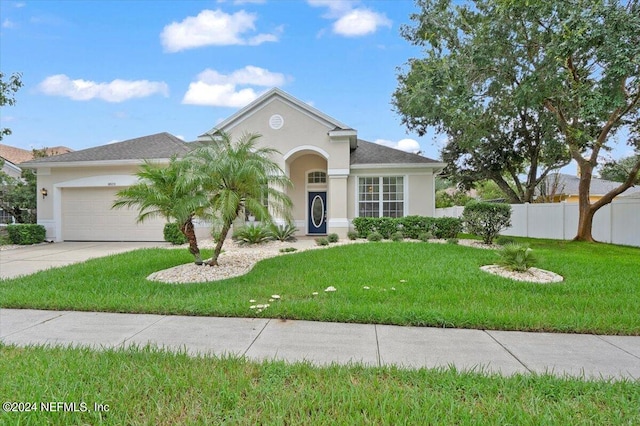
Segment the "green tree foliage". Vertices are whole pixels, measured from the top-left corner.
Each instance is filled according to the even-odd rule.
[[[446,0],[419,0],[420,12],[411,16],[415,25],[402,27],[402,35],[413,44],[423,47],[424,58],[409,60],[408,68],[398,76],[399,84],[392,101],[406,126],[422,135],[431,127],[447,134],[448,142],[442,150],[442,158],[448,165],[444,172],[468,191],[476,182],[488,179],[493,180],[511,203],[532,202],[536,187],[549,172],[568,164],[569,158],[562,136],[555,129],[553,116],[541,103],[513,101],[531,71],[522,65],[522,48],[517,34],[512,34],[507,23],[497,21],[497,14],[488,1],[476,1],[475,5],[453,6]]]
[[[637,155],[625,157],[617,161],[613,160],[605,162],[602,166],[600,172],[600,178],[616,182],[625,182],[632,172],[633,168],[640,160],[640,154]],[[640,171],[636,171],[636,178],[634,181],[634,185],[640,185]]]
[[[528,157],[522,164],[532,168],[537,165],[552,166],[555,151],[562,162],[567,151],[580,170],[578,240],[593,241],[591,232],[594,213],[633,184],[640,169],[640,158],[622,184],[592,204],[589,198],[591,179],[603,151],[610,149],[616,135],[624,135],[628,144],[637,150],[640,146],[640,0],[476,0],[471,4],[455,6],[448,0],[419,0],[420,13],[413,16],[416,26],[403,28],[403,34],[413,43],[425,47],[426,59],[409,61],[409,71],[399,77],[400,85],[394,96],[394,103],[409,127],[424,132],[427,126],[436,126],[445,131],[462,148],[473,147],[488,158],[485,168],[491,172],[494,165],[519,163],[517,150]],[[519,143],[516,128],[528,135],[518,150],[511,149]],[[464,165],[475,157],[466,152],[461,158]],[[498,179],[493,179],[511,199],[509,192]],[[542,145],[539,157],[531,156]],[[532,191],[535,186],[527,183],[524,187]],[[508,167],[505,174],[514,175]],[[463,123],[474,123],[466,128]]]
[[[30,169],[22,169],[21,178],[17,179],[1,171],[4,161],[0,157],[0,208],[12,215],[18,223],[35,223],[37,218],[36,210],[37,208],[37,178],[34,170]],[[33,157],[38,158],[47,157],[49,150],[45,148],[41,149],[33,149]]]
[[[23,86],[21,78],[23,76],[19,73],[13,73],[5,82],[5,77],[4,73],[0,72],[0,107],[8,106],[13,106],[16,102],[14,94]],[[11,130],[7,128],[0,128],[0,141],[6,136],[11,134]]]
[[[202,262],[193,223],[194,216],[204,214],[207,199],[195,181],[189,179],[190,169],[189,163],[172,157],[168,166],[153,163],[148,161],[144,163],[136,174],[140,182],[117,192],[117,200],[113,203],[113,208],[132,207],[139,209],[138,221],[142,222],[149,218],[156,217],[163,217],[169,222],[176,222],[189,243],[189,251],[194,256],[196,264],[202,264]]]
[[[191,165],[190,180],[197,183],[205,192],[208,198],[207,205],[213,214],[213,218],[221,223],[220,234],[212,258],[208,263],[211,266],[218,265],[218,259],[226,237],[235,219],[247,209],[260,218],[271,219],[271,213],[281,214],[286,220],[290,219],[291,199],[283,192],[284,188],[291,186],[291,182],[272,158],[278,153],[275,149],[258,146],[260,135],[247,133],[234,142],[229,134],[224,132],[217,132],[210,143],[190,153],[187,158]],[[265,197],[268,201],[268,207],[264,205]]]

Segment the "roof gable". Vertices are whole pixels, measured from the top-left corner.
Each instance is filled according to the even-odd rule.
[[[190,150],[186,143],[180,139],[168,133],[165,132],[128,140],[111,144],[99,146],[50,157],[40,158],[24,163],[22,165],[32,166],[36,166],[40,164],[52,165],[58,163],[77,162],[131,160],[154,159],[161,159],[183,154]]]
[[[243,121],[248,118],[267,105],[274,101],[279,100],[291,107],[326,126],[330,130],[353,130],[353,129],[304,102],[294,97],[278,88],[273,88],[265,93],[249,104],[218,124],[207,132],[199,136],[199,140],[209,140],[210,135],[214,133],[218,130],[229,132]]]

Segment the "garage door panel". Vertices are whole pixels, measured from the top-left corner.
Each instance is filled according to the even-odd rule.
[[[116,197],[117,188],[63,188],[62,193],[62,236],[64,240],[89,241],[163,241],[163,229],[165,220],[161,218],[148,219],[142,224],[137,223],[138,210],[128,208],[110,209]]]

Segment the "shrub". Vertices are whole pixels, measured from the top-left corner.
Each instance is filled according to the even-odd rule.
[[[458,234],[462,231],[462,220],[458,218],[452,217],[442,217],[434,219],[435,223],[435,230],[434,235],[436,238],[443,239],[456,238]]]
[[[296,241],[295,234],[298,230],[293,224],[287,223],[288,224],[281,225],[271,224],[268,230],[268,234],[270,238],[284,242],[289,241]]]
[[[328,246],[329,244],[329,240],[325,237],[319,237],[321,238],[316,238],[315,241],[318,246]]]
[[[404,236],[402,232],[396,232],[391,235],[391,240],[397,242],[399,242],[404,240]]]
[[[532,250],[526,245],[514,243],[510,243],[503,246],[498,252],[500,259],[499,264],[511,270],[522,272],[526,271],[537,263],[537,260],[533,254]]]
[[[381,234],[378,232],[372,232],[367,236],[367,240],[373,242],[381,241],[383,238],[382,234]]]
[[[390,238],[393,233],[397,232],[399,224],[398,219],[387,217],[359,217],[353,219],[353,224],[359,237],[363,238],[367,238],[370,233],[375,232],[379,233],[386,239]]]
[[[349,240],[356,240],[358,237],[358,233],[354,231],[348,231],[347,236]]]
[[[369,234],[375,231],[374,224],[377,218],[367,217],[355,217],[352,222],[359,238],[367,238]]]
[[[447,244],[457,245],[459,242],[460,241],[456,238],[449,238],[446,240]]]
[[[398,222],[394,218],[386,217],[377,218],[376,225],[376,231],[382,235],[384,239],[390,239],[392,234],[397,233],[398,226]]]
[[[288,253],[297,251],[298,250],[294,247],[284,247],[286,248],[282,248],[278,251],[281,253]]]
[[[335,243],[339,241],[339,237],[338,234],[334,233],[332,233],[328,235],[327,238],[330,244],[331,243]]]
[[[176,245],[180,245],[184,244],[188,241],[186,237],[181,231],[179,225],[176,223],[166,223],[163,230],[164,240],[172,244]]]
[[[516,242],[517,241],[513,238],[508,236],[498,236],[495,241],[497,245],[503,246],[509,244],[515,244]]]
[[[27,245],[40,243],[44,241],[46,236],[46,230],[43,225],[31,224],[17,224],[13,225],[8,225],[7,229],[11,243],[22,245]]]
[[[270,238],[267,229],[260,225],[251,224],[251,225],[242,227],[235,231],[233,235],[233,239],[237,241],[241,244],[259,244],[268,241]]]
[[[432,234],[428,232],[424,232],[419,235],[418,238],[420,241],[427,242],[431,239],[433,238],[433,236]]]
[[[420,239],[420,235],[426,233],[435,234],[436,219],[431,217],[421,216],[407,216],[402,218],[398,218],[397,222],[403,233],[406,238],[415,239]]]
[[[511,207],[509,204],[480,202],[471,202],[465,206],[462,217],[465,226],[468,232],[480,236],[485,244],[491,244],[500,231],[510,226]]]

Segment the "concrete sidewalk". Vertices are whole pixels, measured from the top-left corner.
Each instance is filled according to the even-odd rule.
[[[233,354],[253,360],[275,359],[293,362],[306,360],[318,365],[356,363],[372,366],[393,365],[410,368],[455,366],[459,370],[478,370],[509,375],[517,373],[549,373],[561,376],[567,375],[588,379],[640,379],[640,336],[606,336],[431,328],[264,319],[200,317],[57,311],[0,309],[0,341],[6,344],[27,345],[39,344],[88,346],[98,349],[151,344],[173,350],[185,350],[193,354]]]
[[[59,242],[20,247],[14,249],[0,251],[0,279],[13,278],[22,275],[26,275],[51,268],[64,266],[94,258],[101,257],[147,247],[168,247],[169,243],[156,242]]]

